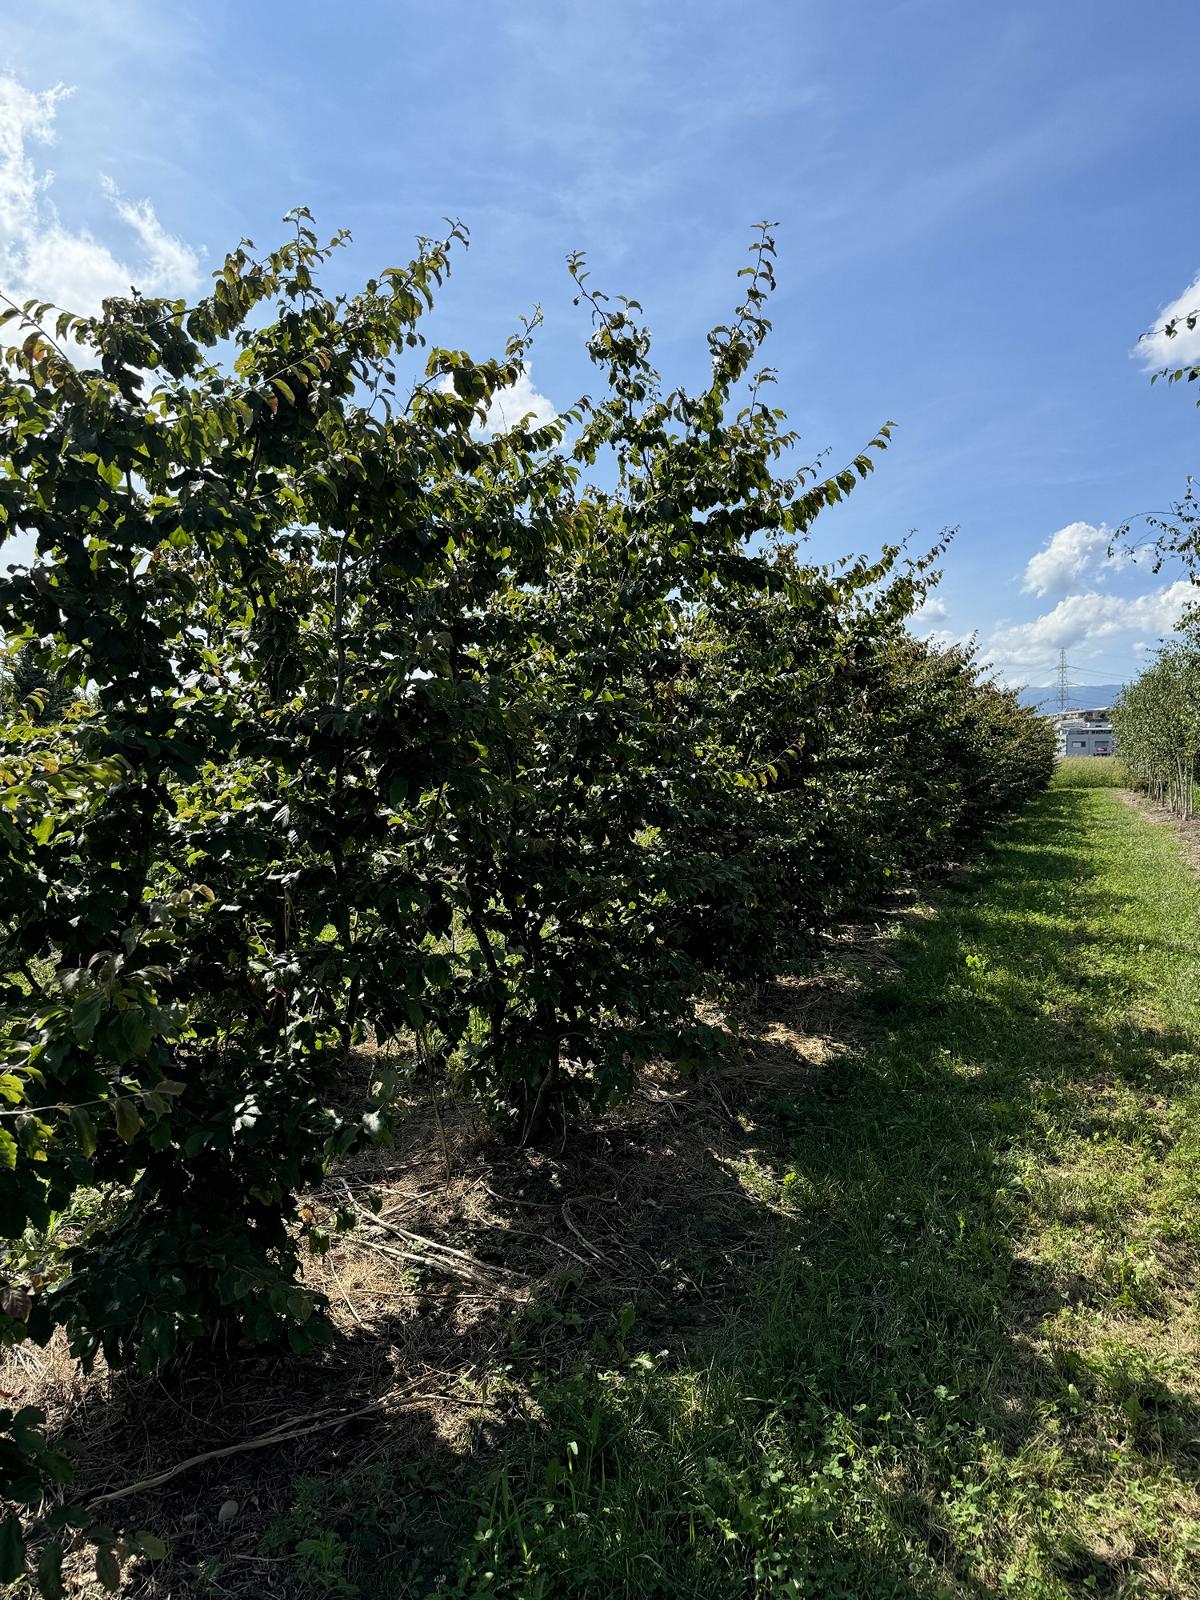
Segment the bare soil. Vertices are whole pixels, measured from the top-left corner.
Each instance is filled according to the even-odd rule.
[[[343,1165],[308,1203],[320,1220],[349,1205],[360,1224],[306,1264],[306,1281],[327,1296],[335,1341],[321,1356],[249,1352],[235,1365],[211,1363],[200,1350],[167,1379],[105,1370],[82,1377],[59,1335],[45,1351],[21,1346],[4,1355],[0,1381],[8,1404],[39,1404],[76,1466],[71,1499],[101,1505],[114,1529],[151,1529],[169,1545],[169,1561],[129,1567],[127,1596],[275,1593],[276,1564],[259,1554],[264,1529],[293,1501],[296,1482],[383,1460],[421,1478],[486,1470],[515,1427],[537,1421],[536,1379],[566,1368],[590,1345],[613,1338],[624,1304],[637,1302],[639,1334],[675,1351],[734,1316],[772,1250],[780,1220],[779,1193],[763,1192],[762,1172],[774,1170],[772,1112],[785,1102],[793,1116],[816,1097],[837,1096],[866,1032],[859,995],[864,978],[888,966],[891,933],[922,909],[911,892],[831,940],[809,975],[785,976],[757,991],[728,1021],[731,1050],[721,1067],[687,1076],[665,1062],[642,1072],[632,1098],[602,1116],[576,1123],[555,1146],[516,1151],[497,1140],[468,1105],[412,1109],[393,1150],[372,1152]],[[67,1561],[74,1595],[100,1594],[83,1550]],[[220,1585],[193,1588],[188,1569],[219,1551]]]

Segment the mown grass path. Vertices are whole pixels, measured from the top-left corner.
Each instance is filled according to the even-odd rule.
[[[786,1107],[743,1182],[782,1210],[777,1263],[746,1301],[741,1322],[683,1357],[638,1350],[636,1323],[622,1359],[559,1375],[539,1391],[546,1424],[479,1501],[481,1535],[458,1546],[462,1564],[439,1592],[476,1596],[918,1596],[1194,1596],[1200,1592],[1200,1328],[1196,1319],[1200,1230],[1200,888],[1171,837],[1106,788],[1059,785],[1000,837],[966,885],[942,891],[935,914],[913,920],[894,942],[898,969],[868,987],[873,1042],[823,1089]]]

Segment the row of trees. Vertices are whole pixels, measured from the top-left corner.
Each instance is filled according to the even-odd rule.
[[[1159,650],[1151,666],[1121,693],[1111,713],[1122,762],[1134,785],[1186,820],[1196,813],[1195,782],[1200,753],[1200,626],[1192,609],[1179,624],[1179,638]],[[1166,563],[1179,563],[1194,583],[1200,582],[1200,517],[1194,481],[1189,477],[1184,495],[1167,513],[1139,519],[1148,525],[1155,572]],[[1200,308],[1170,319],[1159,331],[1169,340],[1194,332],[1200,319]],[[1200,377],[1200,363],[1186,362],[1155,373],[1152,381],[1195,383]],[[1120,531],[1121,538],[1133,542],[1134,524],[1126,524]]]
[[[1200,753],[1200,655],[1193,625],[1182,638],[1161,649],[1152,665],[1122,692],[1112,711],[1113,726],[1124,765],[1136,786],[1186,820],[1195,813],[1195,782]]]
[[[696,393],[662,386],[636,302],[607,299],[570,263],[603,390],[546,426],[484,427],[492,399],[521,375],[530,327],[493,361],[426,345],[421,322],[466,235],[458,228],[352,295],[327,295],[317,277],[342,236],[322,245],[301,211],[291,241],[260,260],[246,243],[228,257],[204,301],[109,300],[97,319],[14,306],[1,397],[0,532],[33,535],[37,558],[0,579],[0,616],[26,691],[12,695],[0,756],[0,1219],[10,1240],[47,1227],[82,1189],[116,1197],[47,1282],[9,1281],[0,1330],[8,1341],[66,1330],[77,1358],[161,1369],[197,1340],[218,1348],[285,1338],[299,1351],[328,1336],[319,1303],[297,1282],[298,1251],[326,1243],[296,1198],[357,1146],[389,1136],[401,1074],[362,1079],[356,1045],[401,1041],[413,1076],[452,1081],[518,1142],[623,1092],[650,1057],[699,1063],[721,1046],[707,1007],[798,956],[850,906],[963,848],[1047,781],[1052,758],[1045,725],[979,674],[969,651],[915,642],[903,625],[930,585],[942,546],[915,560],[898,547],[826,568],[802,562],[797,541],[869,472],[887,428],[843,471],[801,466],[759,369],[775,245],[759,231],[734,319],[708,335],[711,376]],[[28,1414],[0,1418],[0,1490],[34,1501],[55,1465]],[[15,1519],[0,1538],[0,1582],[25,1562]],[[112,1573],[116,1534],[99,1534],[104,1572]],[[73,701],[56,719],[38,682]],[[54,1545],[41,1582],[56,1593]]]

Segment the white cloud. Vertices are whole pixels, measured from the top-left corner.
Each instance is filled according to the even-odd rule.
[[[1065,649],[1079,655],[1094,654],[1099,643],[1127,633],[1151,634],[1158,638],[1171,632],[1186,609],[1198,599],[1198,591],[1189,581],[1181,580],[1135,597],[1125,598],[1093,591],[1065,596],[1052,609],[1029,622],[1000,626],[988,640],[987,653],[1002,669],[1047,668],[1059,650]]]
[[[486,420],[472,431],[500,435],[509,431],[524,419],[531,416],[533,427],[546,426],[557,418],[557,411],[550,400],[534,388],[530,377],[531,363],[526,362],[515,383],[495,394],[488,409]],[[450,392],[454,385],[448,375],[440,386],[443,391]]]
[[[1093,525],[1081,521],[1070,524],[1054,533],[1042,548],[1033,555],[1027,563],[1022,588],[1041,597],[1050,593],[1065,594],[1085,572],[1124,566],[1126,558],[1119,552],[1110,558],[1107,553],[1113,534],[1106,524]]]
[[[20,236],[27,228],[30,217],[36,214],[50,177],[39,178],[25,148],[27,138],[51,143],[57,103],[69,92],[61,84],[39,95],[28,91],[15,79],[9,76],[0,78],[0,239],[8,240]]]
[[[908,627],[916,637],[939,645],[953,637],[946,628],[936,625],[945,623],[948,615],[945,600],[931,592],[908,618]]]
[[[201,280],[196,251],[164,229],[148,200],[126,200],[109,180],[99,179],[117,220],[129,230],[140,249],[126,261],[87,231],[64,228],[48,195],[53,173],[37,171],[29,146],[53,143],[56,107],[69,91],[62,84],[41,93],[30,91],[11,75],[0,76],[0,288],[17,302],[36,297],[80,313],[95,313],[107,295],[127,294],[133,285],[150,294],[179,294],[195,289]]]
[[[907,619],[907,628],[919,640],[937,650],[973,647],[977,641],[975,632],[963,632],[951,626],[947,602],[935,593],[930,593]]]
[[[558,413],[549,399],[534,388],[530,376],[530,364],[526,363],[515,383],[494,396],[488,411],[486,430],[494,434],[502,434],[514,427],[531,412],[534,426],[544,426],[554,421]]]
[[[1200,272],[1177,297],[1162,308],[1155,318],[1150,331],[1140,340],[1135,353],[1149,366],[1157,369],[1166,367],[1175,368],[1200,362],[1200,318],[1195,329],[1189,330],[1182,322],[1175,337],[1169,339],[1162,329],[1174,319],[1187,317],[1192,312],[1200,311]]]
[[[132,201],[123,197],[111,179],[104,178],[103,185],[119,218],[134,232],[141,243],[144,254],[138,287],[149,293],[167,293],[178,287],[194,288],[200,281],[197,255],[191,247],[165,230],[148,200]]]
[[[923,642],[937,650],[948,650],[953,647],[965,647],[973,643],[973,635],[959,633],[949,628],[934,628],[917,635]]]

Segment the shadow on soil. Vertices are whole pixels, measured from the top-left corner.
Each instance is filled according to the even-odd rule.
[[[472,1258],[469,1277],[387,1256],[404,1240],[377,1227],[339,1245],[322,1268],[340,1332],[323,1361],[254,1362],[232,1376],[189,1369],[169,1397],[155,1383],[125,1381],[76,1409],[71,1429],[85,1482],[114,1484],[328,1406],[353,1407],[399,1390],[442,1398],[205,1465],[112,1509],[169,1539],[170,1561],[131,1570],[127,1594],[411,1597],[445,1593],[576,1597],[796,1594],[865,1596],[990,1595],[978,1549],[946,1510],[946,1492],[985,1441],[1011,1459],[1081,1374],[1047,1353],[1038,1330],[1065,1305],[1062,1279],[1013,1254],[1022,1196],[996,1189],[1014,1149],[1036,1150],[1042,1118],[1071,1116],[1082,1085],[1144,1078],[1187,1043],[1127,1021],[1110,1029],[1096,1015],[1125,1001],[1119,974],[1093,970],[1080,924],[1118,910],[1079,842],[1072,791],[1053,791],[1002,836],[975,874],[941,890],[939,914],[910,916],[880,963],[881,937],[835,943],[823,975],[785,979],[761,994],[740,1067],[687,1082],[665,1071],[646,1079],[632,1108],[571,1135],[561,1149],[514,1156],[453,1123],[450,1180],[419,1137],[389,1162],[351,1175],[384,1191],[384,1219]],[[1149,1383],[1126,1448],[1194,1473],[1200,1424],[1187,1399]],[[1069,1594],[1116,1592],[1128,1558],[1068,1540],[1047,1553]],[[1081,1277],[1066,1285],[1069,1300],[1100,1302],[1110,1289]],[[1040,1002],[1048,984],[1061,991],[1053,1011]]]

